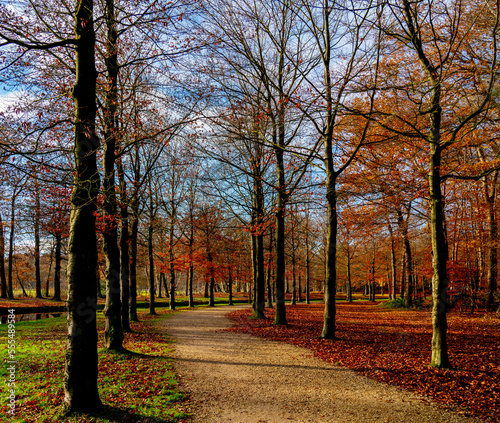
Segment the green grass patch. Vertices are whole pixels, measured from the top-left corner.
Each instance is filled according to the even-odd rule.
[[[403,298],[396,298],[396,299],[384,301],[381,302],[380,305],[385,308],[393,309],[402,308],[407,308],[405,304],[405,299]],[[412,301],[412,305],[408,308],[411,309],[420,309],[424,307],[425,303],[422,299],[418,298],[414,298]]]
[[[5,418],[14,423],[39,422],[85,423],[91,422],[182,422],[187,416],[183,409],[183,394],[179,390],[175,374],[172,368],[171,348],[167,337],[158,326],[159,321],[173,314],[170,310],[162,309],[157,316],[149,316],[146,310],[139,312],[139,322],[130,323],[134,332],[125,336],[124,347],[131,352],[121,353],[107,351],[103,346],[104,333],[104,316],[99,312],[97,322],[99,334],[99,372],[98,381],[100,397],[105,409],[94,415],[80,415],[64,416],[63,411],[63,402],[64,396],[63,383],[65,347],[67,335],[66,318],[62,317],[33,321],[16,323],[15,330],[16,350],[15,354],[16,366],[16,414],[12,416],[8,415],[8,396],[6,384],[10,375],[8,369],[8,357],[4,353],[0,371],[1,385],[0,422]],[[8,338],[7,325],[0,325],[0,344],[3,351],[7,352]]]

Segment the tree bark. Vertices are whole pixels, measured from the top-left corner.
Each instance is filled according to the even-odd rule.
[[[297,299],[296,288],[297,290],[296,281],[296,263],[295,242],[295,222],[292,221],[291,236],[292,258],[292,296],[291,303],[292,305],[296,305]]]
[[[272,263],[273,241],[273,230],[272,225],[270,229],[269,252],[268,264],[267,279],[267,307],[269,308],[273,308],[273,300],[272,267]]]
[[[487,309],[493,309],[495,301],[494,295],[497,290],[498,264],[498,226],[496,214],[496,188],[498,176],[498,172],[495,172],[492,179],[491,187],[488,187],[486,180],[483,180],[484,191],[488,209],[488,256],[487,279],[486,303],[485,305]]]
[[[412,264],[413,266],[411,247],[408,233],[409,217],[409,212],[408,212],[405,220],[402,211],[398,209],[397,211],[398,223],[404,250],[404,256],[407,258],[404,262],[404,276],[405,284],[404,293],[405,307],[409,308],[412,304],[412,285],[414,274]]]
[[[2,218],[0,213],[0,272],[1,294],[1,298],[7,298],[7,280],[5,270],[5,249],[4,232],[4,228]]]
[[[124,332],[132,332],[130,325],[129,305],[130,299],[130,272],[129,235],[129,216],[127,203],[128,201],[126,189],[126,185],[125,176],[122,164],[121,159],[118,159],[117,164],[120,192],[120,224],[121,226],[119,242],[120,248],[120,271],[121,305],[121,315],[122,327]]]
[[[35,284],[36,298],[43,298],[42,293],[42,286],[40,264],[40,193],[39,184],[38,180],[35,180],[35,206],[34,227],[35,249],[34,253],[35,263]]]
[[[73,96],[75,105],[74,154],[75,168],[71,206],[68,252],[67,279],[68,285],[68,339],[66,353],[64,378],[65,402],[66,409],[71,412],[92,412],[102,407],[99,396],[97,379],[98,371],[96,316],[96,285],[97,251],[95,220],[96,203],[99,186],[99,174],[97,168],[96,151],[100,144],[95,132],[96,104],[96,73],[94,52],[95,40],[92,0],[80,0],[76,2],[75,35],[77,40],[75,61],[76,79],[73,89]]]
[[[353,300],[352,295],[352,291],[351,270],[351,259],[350,250],[351,249],[347,248],[347,261],[346,265],[347,277],[347,297],[346,295],[347,302],[351,303]]]
[[[306,304],[310,304],[310,256],[309,233],[309,211],[307,208],[306,213],[306,221],[305,236],[306,258],[306,264],[305,268],[306,272],[306,289],[305,287],[306,293]]]
[[[433,303],[431,316],[433,331],[431,346],[431,366],[439,368],[451,368],[447,347],[447,319],[448,297],[447,291],[448,283],[447,270],[448,250],[445,233],[444,202],[441,189],[441,156],[443,147],[441,143],[441,120],[442,116],[441,97],[441,82],[439,72],[440,68],[432,65],[424,50],[419,27],[415,26],[414,15],[408,0],[403,0],[403,5],[408,34],[423,69],[426,73],[429,84],[429,92],[431,96],[431,103],[429,111],[430,121],[430,132],[427,138],[430,150],[428,160],[429,171],[428,175],[430,214],[430,224],[432,245],[433,263],[432,295]]]
[[[132,207],[133,215],[131,224],[130,239],[130,306],[129,311],[130,321],[138,322],[137,309],[137,260],[138,216],[138,212],[135,207]]]
[[[207,304],[211,307],[215,306],[214,295],[215,278],[214,275],[214,267],[212,254],[209,249],[207,255],[207,259],[209,263],[210,269],[210,281],[208,285],[209,291],[209,304]]]
[[[335,302],[336,288],[336,261],[337,239],[337,209],[336,176],[333,170],[333,160],[330,154],[331,150],[331,138],[325,147],[326,155],[325,163],[327,171],[327,201],[328,227],[326,249],[327,249],[325,270],[326,274],[325,279],[325,287],[324,300],[325,304],[324,311],[324,320],[321,338],[326,339],[335,339],[335,324],[336,306]]]
[[[150,217],[150,221],[148,229],[148,246],[149,268],[149,315],[156,315],[155,308],[155,272],[154,265],[153,234],[153,219],[154,218]]]
[[[50,258],[48,271],[45,283],[45,296],[48,297],[49,297],[49,290],[50,278],[52,270],[53,261],[54,257],[54,246],[52,246],[50,253]]]
[[[448,251],[444,231],[444,219],[443,200],[441,190],[441,181],[440,172],[441,152],[438,144],[434,142],[431,147],[429,170],[430,209],[431,215],[431,231],[433,262],[432,294],[433,302],[431,318],[432,322],[433,332],[431,346],[432,350],[431,361],[431,366],[441,368],[452,368],[448,356],[447,339],[447,332],[448,286],[447,270],[446,268]]]
[[[276,272],[275,276],[276,302],[274,325],[287,325],[285,302],[285,208],[286,200],[283,152],[283,148],[276,148],[275,151],[277,171],[278,181],[278,193],[276,217]],[[281,145],[285,144],[282,141]]]
[[[105,101],[104,116],[105,135],[103,157],[103,210],[104,216],[103,249],[106,261],[106,302],[104,310],[105,320],[105,345],[108,350],[122,350],[124,337],[121,319],[121,299],[120,278],[121,274],[120,259],[120,252],[118,246],[117,208],[115,174],[117,123],[116,125],[117,97],[118,60],[117,43],[118,34],[116,28],[114,5],[114,0],[106,0],[105,16],[107,28],[107,49],[105,61],[107,76],[107,88]]]
[[[8,265],[8,273],[7,277],[8,289],[8,299],[14,299],[13,288],[13,264],[14,244],[15,222],[15,202],[17,195],[14,191],[11,201],[11,220],[9,242]]]
[[[61,260],[62,240],[62,236],[59,232],[56,234],[55,257],[54,282],[54,291],[53,300],[57,301],[61,301],[61,277],[60,279],[61,271]]]

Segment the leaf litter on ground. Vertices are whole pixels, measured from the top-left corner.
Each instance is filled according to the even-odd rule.
[[[98,313],[99,351],[99,368],[98,381],[100,397],[105,409],[94,415],[82,415],[64,416],[62,412],[64,395],[63,385],[65,342],[67,337],[66,318],[62,317],[25,322],[16,323],[16,360],[18,361],[16,371],[16,413],[8,420],[13,423],[30,422],[36,423],[57,421],[63,423],[112,422],[182,422],[187,416],[184,410],[183,396],[177,388],[177,382],[172,367],[171,351],[167,337],[157,326],[157,321],[172,313],[169,309],[158,310],[158,316],[151,316],[142,311],[139,315],[140,322],[131,322],[133,333],[126,334],[124,348],[130,352],[111,352],[104,349],[103,341],[104,320],[102,313]],[[7,325],[0,325],[0,343],[7,345]],[[0,416],[7,416],[7,401],[0,403]],[[0,372],[0,377],[7,378],[5,357]]]
[[[234,322],[234,326],[229,330],[257,335],[267,339],[286,342],[310,349],[315,356],[335,365],[346,367],[368,377],[409,390],[426,397],[442,406],[492,422],[500,422],[500,319],[495,313],[479,312],[472,313],[450,312],[448,316],[448,348],[454,370],[442,370],[429,367],[431,352],[430,348],[432,333],[430,310],[415,310],[388,309],[374,303],[359,301],[352,303],[337,303],[336,340],[324,340],[319,338],[323,323],[323,304],[286,306],[288,325],[273,325],[273,309],[266,309],[266,319],[251,319],[252,309],[232,312],[229,316]]]

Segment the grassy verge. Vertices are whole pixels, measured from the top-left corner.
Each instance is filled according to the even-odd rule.
[[[16,351],[15,358],[17,362],[15,376],[16,404],[16,414],[12,416],[8,415],[8,391],[6,385],[10,376],[7,352],[8,339],[7,324],[0,325],[0,349],[4,352],[0,370],[1,399],[0,404],[0,421],[20,422],[66,422],[70,423],[83,422],[182,422],[186,415],[183,409],[183,395],[178,389],[175,375],[172,369],[171,351],[166,335],[158,328],[158,321],[172,314],[168,309],[158,310],[159,316],[148,316],[145,311],[139,313],[140,322],[132,322],[133,333],[127,335],[123,346],[132,353],[115,353],[106,351],[103,346],[104,319],[102,313],[98,313],[99,347],[99,389],[101,399],[105,407],[98,415],[81,415],[68,417],[63,415],[63,379],[66,332],[66,321],[64,317],[16,323],[15,328]]]

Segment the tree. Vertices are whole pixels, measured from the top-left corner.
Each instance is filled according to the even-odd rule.
[[[406,0],[387,4],[388,19],[384,28],[385,33],[399,43],[400,48],[409,54],[407,65],[415,69],[414,60],[417,58],[422,74],[414,74],[414,86],[418,82],[422,88],[409,94],[420,105],[416,116],[426,118],[427,128],[417,125],[404,117],[400,117],[415,133],[427,142],[428,184],[433,263],[433,298],[432,321],[433,330],[431,366],[441,368],[450,368],[447,344],[448,275],[447,270],[448,250],[444,225],[445,220],[442,187],[443,178],[442,163],[444,152],[459,141],[467,131],[475,127],[489,105],[495,81],[495,69],[497,61],[497,44],[499,13],[498,6],[475,7],[459,0],[450,6],[443,2],[412,3]],[[486,62],[478,60],[471,56],[468,69],[460,68],[462,54],[467,54],[467,45],[475,35],[492,43]],[[471,93],[467,81],[458,77],[467,75],[471,70],[483,85],[481,90]],[[480,18],[481,14],[487,14],[489,20],[484,26]]]
[[[107,31],[105,64],[107,73],[107,88],[104,109],[104,135],[103,168],[103,227],[103,247],[106,260],[106,304],[104,310],[104,314],[106,318],[105,341],[107,349],[122,350],[124,337],[122,323],[120,278],[121,274],[120,259],[120,252],[118,246],[117,208],[115,174],[115,169],[118,129],[116,123],[117,119],[118,87],[118,32],[116,26],[116,21],[114,0],[106,0],[105,7],[105,16]]]
[[[67,275],[68,285],[68,340],[66,354],[64,383],[66,408],[70,411],[93,411],[101,407],[97,384],[98,369],[96,315],[96,282],[97,252],[95,222],[96,203],[99,186],[99,175],[97,171],[96,154],[99,143],[95,130],[96,110],[96,97],[95,38],[92,0],[79,0],[76,5],[75,14],[75,50],[76,78],[73,90],[73,97],[75,104],[74,127],[74,161],[75,169],[71,202],[70,230],[69,234]]]
[[[316,130],[323,145],[323,163],[326,176],[326,200],[328,212],[328,229],[326,251],[325,299],[324,322],[321,338],[328,339],[335,339],[335,317],[336,311],[335,298],[337,286],[336,276],[337,244],[337,188],[338,178],[352,162],[365,140],[370,124],[368,119],[359,134],[355,132],[349,136],[348,132],[341,129],[341,115],[353,85],[360,74],[371,84],[372,92],[368,99],[368,114],[373,108],[378,70],[377,66],[378,60],[377,50],[379,37],[371,35],[372,26],[369,22],[377,20],[377,10],[372,2],[368,2],[360,12],[352,13],[347,4],[325,0],[319,4],[312,2],[303,2],[303,18],[312,34],[323,72],[323,79],[312,86],[317,98],[318,106],[307,112],[309,120]],[[367,72],[366,65],[374,60],[375,63],[373,75]],[[341,47],[349,45],[350,55],[347,59]],[[338,150],[342,153],[341,157],[334,156]]]
[[[7,280],[5,272],[5,251],[4,230],[4,226],[3,221],[0,214],[0,270],[1,292],[1,298],[8,298],[8,289]]]
[[[276,295],[275,324],[286,324],[285,293],[285,208],[291,194],[305,173],[306,165],[315,152],[314,146],[310,146],[310,138],[300,131],[304,117],[290,101],[298,95],[307,74],[311,69],[314,61],[310,56],[301,21],[297,19],[292,3],[279,1],[265,2],[250,0],[236,5],[226,1],[207,6],[204,11],[204,29],[217,42],[211,50],[211,60],[215,65],[208,68],[216,70],[209,75],[217,92],[224,92],[225,105],[234,110],[245,110],[245,137],[268,148],[274,154],[275,174],[274,179],[263,182],[272,185],[278,195],[273,212],[276,222],[276,260],[275,283]],[[258,236],[254,240],[255,273],[258,286],[263,286],[263,271]],[[262,315],[264,303],[262,296],[257,299],[257,314]],[[253,149],[256,158],[260,154],[258,149]],[[256,197],[255,210],[260,207]],[[297,71],[298,66],[302,66],[302,72]],[[259,189],[258,181],[254,188]]]

